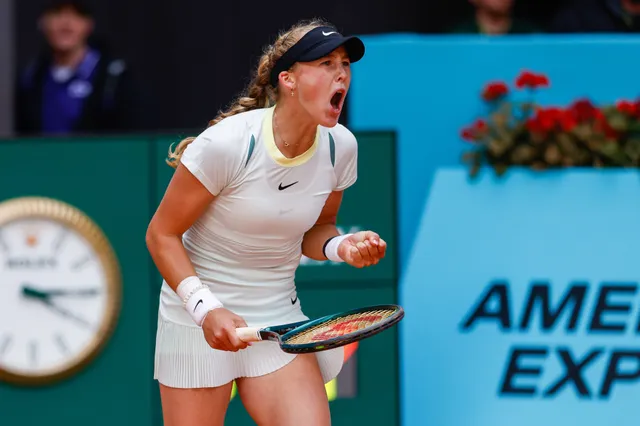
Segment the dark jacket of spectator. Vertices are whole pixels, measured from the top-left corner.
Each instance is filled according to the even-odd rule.
[[[550,31],[558,33],[625,33],[640,32],[640,16],[631,13],[624,9],[620,0],[569,0],[561,7],[552,21]]]
[[[82,133],[125,132],[136,127],[136,118],[134,90],[125,61],[118,59],[113,59],[91,48],[80,65],[72,74],[56,78],[50,55],[42,54],[20,74],[16,92],[15,127],[19,134]]]

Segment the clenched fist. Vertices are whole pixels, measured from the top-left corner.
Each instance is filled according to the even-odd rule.
[[[370,231],[360,231],[344,239],[338,247],[338,255],[348,264],[360,268],[377,264],[385,255],[387,245],[385,241],[381,239],[377,233]]]

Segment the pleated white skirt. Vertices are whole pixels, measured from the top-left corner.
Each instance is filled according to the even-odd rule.
[[[242,377],[256,377],[271,373],[285,366],[297,356],[283,352],[277,343],[266,341],[258,342],[243,350],[236,352],[222,351],[211,348],[206,341],[200,327],[182,325],[168,320],[160,314],[158,320],[154,366],[154,378],[165,386],[177,388],[198,388],[217,387]],[[344,355],[343,347],[316,353],[325,384],[336,377],[342,368]]]

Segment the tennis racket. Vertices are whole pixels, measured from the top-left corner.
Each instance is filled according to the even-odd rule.
[[[404,309],[397,305],[377,305],[352,310],[311,320],[268,327],[242,327],[236,329],[238,337],[245,342],[256,342],[265,340],[277,342],[285,353],[309,353],[322,351],[338,347],[373,336],[397,324],[404,316]]]

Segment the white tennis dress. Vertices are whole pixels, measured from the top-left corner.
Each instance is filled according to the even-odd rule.
[[[314,225],[330,193],[343,190],[354,184],[357,178],[357,143],[353,134],[340,124],[332,128],[318,127],[314,143],[308,151],[294,158],[285,158],[275,144],[272,126],[274,107],[241,113],[225,119],[201,133],[184,151],[181,161],[217,199],[183,236],[183,243],[199,277],[221,301],[226,308],[242,317],[249,326],[273,325],[309,319],[301,309],[302,300],[296,294],[295,275],[301,256],[301,244],[304,233]],[[267,374],[281,368],[294,359],[295,355],[284,353],[275,342],[258,342],[244,350],[236,352],[214,350],[206,343],[201,329],[192,321],[175,292],[164,281],[161,288],[155,358],[155,379],[167,386],[181,388],[217,387],[240,377],[253,377]],[[325,383],[337,376],[343,364],[343,349],[339,348],[316,353]]]

